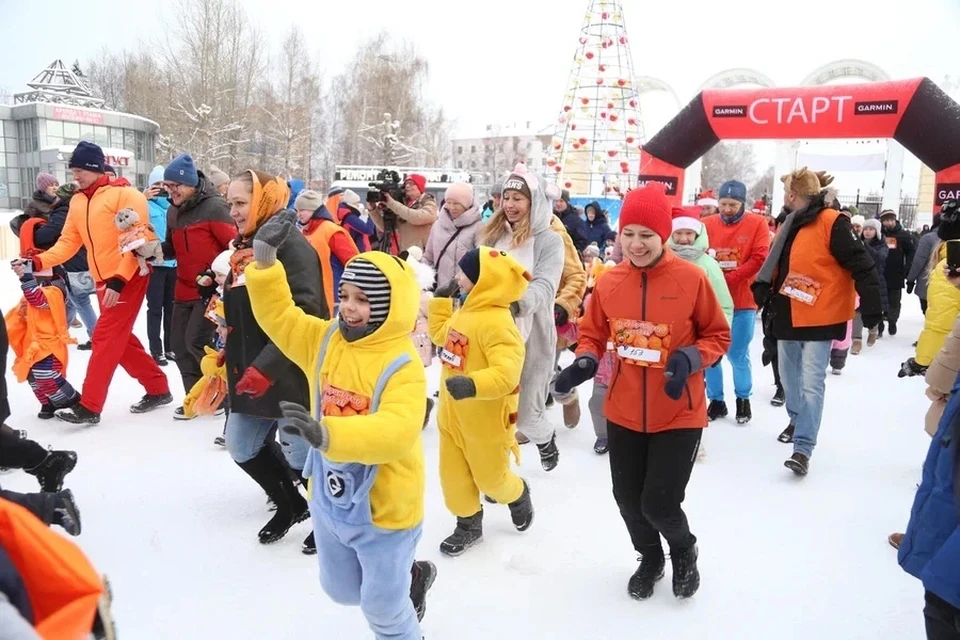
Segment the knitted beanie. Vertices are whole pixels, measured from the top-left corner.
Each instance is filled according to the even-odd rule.
[[[158,165],[153,168],[148,177],[147,184],[148,187],[155,184],[163,182],[164,177],[164,173],[165,169],[162,165]]]
[[[865,217],[861,215],[851,215],[851,226],[860,226],[861,228],[865,226]]]
[[[361,204],[360,196],[357,193],[350,189],[347,189],[342,192],[342,203],[346,205],[355,209],[359,209]]]
[[[876,232],[876,236],[880,238],[881,232],[881,224],[879,220],[875,219],[871,219],[863,221],[863,228],[871,228]]]
[[[515,170],[504,182],[502,192],[504,193],[509,190],[513,190],[518,191],[523,194],[526,198],[532,201],[532,189],[524,174],[519,173]]]
[[[632,190],[626,194],[621,209],[619,220],[621,233],[625,226],[636,224],[652,229],[665,243],[672,232],[672,226],[671,207],[666,197],[664,184],[649,181],[644,187]]]
[[[411,174],[405,177],[404,184],[411,182],[416,185],[421,193],[426,193],[426,179],[424,175],[418,174]]]
[[[93,143],[81,140],[75,148],[68,164],[68,168],[76,168],[99,173],[104,173],[105,157],[101,147]]]
[[[478,282],[480,275],[480,252],[479,248],[474,248],[464,254],[458,263],[459,268],[474,285]]]
[[[368,299],[370,306],[370,317],[368,325],[379,325],[386,321],[389,313],[391,292],[389,280],[373,263],[361,256],[350,261],[345,268],[341,278],[341,284],[350,284],[359,288]]]
[[[193,187],[197,186],[199,182],[199,178],[195,164],[192,158],[189,154],[182,154],[170,162],[166,168],[164,174],[164,180],[170,182]]]
[[[305,190],[300,192],[295,201],[294,208],[296,211],[307,210],[313,212],[320,208],[323,204],[323,198],[321,194],[312,190]]]
[[[54,185],[58,185],[58,179],[49,173],[39,173],[36,178],[36,189],[41,192],[45,192],[47,188]]]
[[[221,186],[230,182],[229,175],[216,167],[212,167],[209,176],[210,181],[216,189]]]
[[[729,180],[721,185],[718,195],[720,199],[728,198],[733,199],[745,204],[747,199],[747,190],[745,185],[741,182],[733,180]]]
[[[474,189],[469,183],[463,182],[457,182],[450,185],[445,192],[444,200],[448,201],[452,200],[466,208],[470,208],[474,202]]]

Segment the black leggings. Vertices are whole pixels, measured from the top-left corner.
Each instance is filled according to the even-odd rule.
[[[924,615],[927,640],[960,640],[960,610],[931,592],[926,590],[925,597]]]
[[[696,457],[703,429],[680,429],[651,434],[634,431],[608,421],[609,456],[614,496],[635,548],[641,555],[653,547],[660,547],[660,535],[666,539],[672,552],[687,549],[695,544],[696,538],[691,532],[685,515],[681,507]]]

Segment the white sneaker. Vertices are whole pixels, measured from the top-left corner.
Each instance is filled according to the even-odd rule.
[[[838,376],[842,374],[842,370],[836,368],[832,368],[831,374]]]

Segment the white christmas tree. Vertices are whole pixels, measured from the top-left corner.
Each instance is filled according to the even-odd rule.
[[[589,0],[567,87],[546,162],[548,175],[552,175],[557,184],[577,195],[616,197],[635,185],[639,169],[640,147],[644,140],[639,98],[635,87],[631,54],[620,0]]]

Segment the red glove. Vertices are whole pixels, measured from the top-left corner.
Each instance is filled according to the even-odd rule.
[[[240,395],[246,394],[255,399],[259,398],[265,395],[272,383],[264,374],[254,367],[250,365],[246,370],[236,386],[236,393]]]
[[[217,354],[216,365],[218,368],[224,366],[225,362],[225,349],[221,349]],[[242,379],[246,377],[244,376]]]

